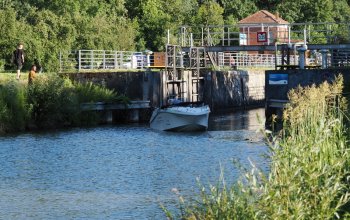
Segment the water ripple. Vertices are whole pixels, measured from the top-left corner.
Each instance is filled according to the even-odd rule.
[[[198,133],[173,133],[159,132],[149,129],[147,125],[139,126],[109,126],[96,128],[80,129],[52,132],[23,134],[0,138],[0,219],[166,219],[159,206],[160,202],[172,208],[177,200],[171,189],[176,188],[180,190],[182,194],[189,196],[198,193],[196,177],[200,177],[203,183],[213,182],[217,181],[220,174],[220,165],[225,168],[227,181],[235,181],[239,174],[232,164],[232,158],[241,160],[243,164],[248,164],[249,157],[263,168],[267,168],[267,161],[260,156],[267,151],[261,136],[252,130],[223,130]]]

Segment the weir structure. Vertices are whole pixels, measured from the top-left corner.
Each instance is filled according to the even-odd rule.
[[[165,53],[164,66],[158,76],[154,75],[154,81],[146,81],[150,75],[146,72],[154,67],[152,55],[140,52],[106,51],[77,51],[69,56],[62,54],[61,61],[63,71],[66,66],[79,71],[109,69],[136,69],[144,71],[143,84],[150,86],[159,85],[159,88],[152,88],[153,97],[157,97],[158,101],[152,101],[158,106],[165,105],[176,98],[185,101],[206,101],[212,97],[213,90],[206,94],[204,90],[212,89],[213,81],[218,79],[217,71],[223,71],[248,69],[246,78],[239,76],[231,80],[238,81],[223,86],[243,87],[237,90],[230,90],[230,95],[243,96],[247,94],[242,84],[247,85],[247,79],[251,80],[258,75],[250,75],[249,68],[254,67],[268,69],[265,73],[265,80],[257,79],[265,82],[265,90],[266,112],[267,119],[273,114],[280,114],[287,100],[287,92],[298,85],[308,85],[320,83],[324,79],[331,80],[338,74],[350,75],[350,23],[309,23],[287,24],[253,23],[255,24],[245,24],[245,28],[239,25],[207,26],[199,27],[181,26],[175,34],[168,31],[168,40]],[[229,78],[222,78],[222,82]],[[241,103],[245,103],[244,97]]]
[[[206,60],[204,48],[196,47],[190,49],[189,53],[184,53],[182,47],[176,45],[172,45],[168,44],[166,47],[166,63],[165,72],[162,79],[163,91],[163,97],[162,101],[164,105],[168,104],[167,101],[177,99],[183,101],[190,102],[194,102],[203,101],[203,95],[204,75],[202,69],[206,68]]]
[[[264,58],[274,56],[274,69],[280,73],[287,70],[320,69],[350,67],[350,23],[296,23],[292,24],[286,23],[281,24],[271,23],[254,23],[250,24],[239,25],[207,26],[199,27],[181,26],[178,33],[172,34],[168,30],[166,60],[166,83],[164,100],[176,98],[188,101],[198,101],[202,100],[200,95],[205,79],[202,69],[220,70],[228,67],[233,69],[240,68],[247,60],[251,61],[251,68]],[[269,71],[266,75],[265,91],[267,108],[283,107],[283,103],[286,103],[286,99],[278,99],[269,91],[280,92],[269,78],[273,72]],[[296,84],[287,80],[286,84]],[[302,79],[296,79],[300,84]],[[177,39],[172,43],[170,39]]]

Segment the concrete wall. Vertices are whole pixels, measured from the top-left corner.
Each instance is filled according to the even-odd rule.
[[[325,81],[330,82],[334,80],[336,75],[343,75],[345,85],[350,84],[350,69],[309,69],[311,70],[303,69],[299,69],[295,70],[274,70],[266,71],[265,84],[266,84],[265,91],[267,101],[271,99],[288,100],[287,95],[290,90],[300,85],[301,87],[308,86],[313,84],[317,85]],[[288,76],[287,80],[287,84],[282,85],[278,85],[270,83],[269,80],[271,74],[287,74]]]
[[[200,91],[203,91],[203,101],[211,106],[211,111],[216,111],[260,104],[260,105],[264,103],[264,94],[265,76],[264,71],[248,71],[238,70],[236,71],[221,72],[219,71],[208,71],[203,74],[204,78],[203,84],[200,88]],[[149,71],[143,72],[105,72],[99,73],[95,72],[91,73],[85,72],[64,74],[76,81],[81,82],[86,82],[90,81],[99,84],[104,85],[108,88],[113,89],[119,93],[128,97],[132,100],[150,100],[150,105],[153,107],[159,107],[161,98],[164,98],[164,85],[160,85],[166,83],[164,72],[155,72]]]
[[[265,91],[266,101],[265,112],[267,123],[271,123],[271,117],[274,113],[279,119],[283,116],[282,115],[284,104],[288,102],[288,92],[292,89],[298,87],[299,85],[303,87],[313,85],[311,84],[319,85],[325,81],[332,82],[337,75],[342,75],[344,79],[345,91],[348,92],[350,91],[350,68],[345,69],[308,69],[286,70],[274,70],[266,71],[265,76]],[[285,75],[285,84],[279,83],[274,82],[273,76],[277,74]]]
[[[262,104],[264,101],[265,95],[264,97],[265,76],[264,71],[250,71],[239,70],[235,71],[226,71],[228,72],[213,71],[206,73],[204,85],[204,101],[211,106],[212,111],[227,109],[231,109],[239,107],[243,107]]]
[[[80,82],[92,82],[97,84],[104,85],[108,88],[116,91],[120,94],[124,95],[128,97],[132,100],[150,100],[150,106],[159,106],[160,82],[160,72],[144,71],[140,72],[100,72],[102,73],[94,72],[88,72],[70,73],[62,74],[71,78],[72,80]]]

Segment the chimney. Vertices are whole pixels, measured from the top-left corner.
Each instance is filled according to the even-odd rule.
[[[280,18],[279,13],[280,12],[276,12],[275,15],[276,20],[278,20]]]

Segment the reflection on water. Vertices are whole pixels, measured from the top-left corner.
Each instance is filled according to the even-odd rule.
[[[267,161],[260,156],[267,151],[260,135],[254,131],[260,126],[255,121],[255,113],[247,112],[243,112],[230,115],[212,116],[210,124],[210,131],[201,133],[174,133],[160,132],[149,129],[148,125],[132,126],[114,126],[43,133],[35,134],[31,133],[8,137],[0,137],[0,219],[166,219],[158,204],[162,203],[173,210],[178,199],[170,190],[177,187],[184,196],[192,196],[198,193],[196,177],[200,177],[203,183],[216,183],[220,174],[220,166],[225,167],[226,181],[234,181],[239,175],[231,162],[233,158],[241,160],[243,164],[248,164],[248,157],[262,168],[267,168]]]
[[[263,128],[263,126],[265,122],[265,109],[261,108],[257,109],[254,109],[246,111],[247,110],[239,110],[232,113],[223,114],[219,115],[211,115],[209,123],[209,127],[208,130],[257,130],[261,128]]]

